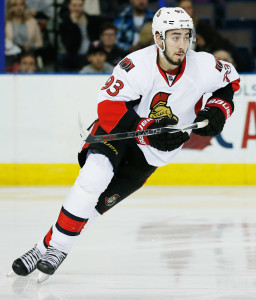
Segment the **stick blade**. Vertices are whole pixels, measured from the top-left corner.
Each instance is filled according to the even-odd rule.
[[[207,126],[209,124],[209,120],[207,119],[204,120],[200,122],[197,122],[197,128],[200,129],[198,128],[203,128]]]

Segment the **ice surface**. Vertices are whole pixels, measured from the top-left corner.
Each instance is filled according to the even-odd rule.
[[[11,268],[12,261],[31,248],[49,229],[52,224],[56,222],[62,202],[69,189],[68,187],[24,187],[0,188],[0,217],[1,239],[0,272],[0,300],[21,299],[55,300],[60,299],[78,300],[82,299],[125,300],[135,299],[150,300],[180,299],[199,300],[220,299],[245,300],[256,299],[256,187],[152,187],[146,186],[136,193],[96,220],[94,224],[83,233],[58,271],[45,282],[37,283],[38,270],[26,277],[6,276]]]

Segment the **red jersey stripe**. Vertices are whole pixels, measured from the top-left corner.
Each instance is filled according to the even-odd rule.
[[[124,101],[118,101],[104,100],[98,104],[98,109],[99,123],[102,128],[108,133],[115,128],[121,119],[125,114],[128,110]]]
[[[238,79],[232,82],[232,87],[235,93],[237,91],[240,89],[240,78],[238,78]]]
[[[184,72],[186,64],[186,57],[185,57],[182,63],[181,69],[179,73],[175,79],[172,84],[173,85],[180,79]]]
[[[97,130],[99,125],[99,121],[96,121],[94,124],[90,134],[92,135],[96,135],[95,134]],[[82,148],[83,149],[88,148],[89,144],[87,143],[85,143]]]

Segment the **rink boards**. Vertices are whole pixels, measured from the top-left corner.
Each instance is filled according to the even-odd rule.
[[[0,185],[41,185],[72,184],[78,174],[77,153],[80,148],[82,141],[79,134],[78,119],[79,109],[86,129],[96,117],[97,107],[97,93],[109,77],[104,75],[0,75],[0,82],[1,95],[0,100],[1,109],[0,116],[0,138],[1,142],[0,161]],[[212,185],[256,184],[256,74],[251,74],[241,75],[241,90],[235,95],[235,111],[231,119],[229,119],[222,134],[215,138],[201,138],[194,135],[176,157],[172,164],[158,169],[154,175],[148,180],[147,184],[167,185],[198,184]]]

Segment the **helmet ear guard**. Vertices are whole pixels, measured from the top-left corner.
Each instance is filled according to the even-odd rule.
[[[165,37],[161,34],[158,32],[156,32],[154,36],[154,40],[156,45],[158,46],[159,50],[164,52],[165,50]],[[158,45],[156,37],[156,34],[159,34],[159,36],[162,42],[162,45],[163,49]]]

